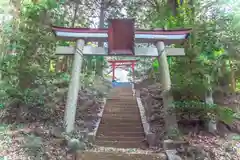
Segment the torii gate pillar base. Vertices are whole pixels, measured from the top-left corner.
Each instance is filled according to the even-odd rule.
[[[160,41],[161,42],[157,42],[156,46],[158,50],[159,55],[158,57],[159,67],[161,86],[162,84],[161,88],[165,91],[163,91],[163,104],[165,115],[165,128],[168,135],[174,132],[172,131],[178,129],[176,118],[176,116],[174,113],[170,113],[169,110],[170,109],[173,107],[173,98],[171,94],[171,83],[169,67],[167,59],[167,55],[166,55],[164,42]]]
[[[65,130],[68,134],[69,133],[74,130],[75,119],[77,102],[80,83],[80,76],[82,64],[82,61],[83,57],[82,53],[85,43],[85,41],[81,39],[80,38],[77,42],[74,56],[72,73],[71,80],[69,86],[68,94],[67,98],[67,102],[65,110],[65,115],[64,119],[65,123]]]

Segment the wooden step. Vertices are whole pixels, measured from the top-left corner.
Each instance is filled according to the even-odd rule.
[[[125,123],[130,125],[135,124],[133,125],[137,124],[140,124],[141,123],[139,119],[129,119],[131,120],[127,119],[118,119],[106,118],[107,117],[101,119],[101,123],[115,123],[113,124]]]
[[[144,137],[140,135],[139,135],[135,137],[118,136],[108,136],[100,135],[101,134],[97,135],[97,139],[101,141],[115,141],[113,142],[118,141],[132,141],[137,142],[135,143],[142,142],[144,139]]]
[[[109,100],[108,98],[108,102],[106,101],[108,104],[131,104],[129,105],[133,104],[137,104],[137,103],[134,98],[134,100],[121,99],[123,100]]]
[[[135,109],[136,108],[137,110],[137,104],[131,104],[123,103],[125,104],[120,104],[114,103],[116,104],[109,104],[109,103],[104,106],[107,108],[124,108]]]
[[[140,119],[139,115],[131,115],[117,114],[119,115],[115,114],[105,114],[104,113],[103,118],[116,119],[124,119],[135,120],[133,119],[139,120],[137,119],[141,120]]]
[[[115,108],[118,109],[138,109],[137,106],[137,104],[106,104],[105,107],[107,109]]]
[[[106,122],[110,122],[107,124],[111,123],[109,124],[116,124],[127,121],[131,124],[135,122],[136,125],[136,123],[141,124],[141,120],[140,117],[133,118],[131,117],[113,117],[111,116],[107,117],[106,114],[103,118],[102,116],[101,124],[105,124],[104,123],[106,124]]]
[[[144,132],[142,127],[135,127],[131,126],[119,127],[118,126],[112,127],[111,128],[106,126],[103,126],[99,127],[99,132],[105,133],[111,131],[118,132],[122,132],[126,131],[131,132]]]
[[[139,110],[135,109],[130,109],[128,110],[124,109],[110,108],[112,109],[106,108],[104,111],[105,114],[117,114],[121,113],[122,114],[133,114],[131,115],[139,114]]]
[[[124,125],[118,124],[114,123],[116,124],[112,123],[104,124],[105,123],[100,123],[101,127],[100,129],[106,129],[106,128],[110,130],[108,131],[115,130],[117,128],[119,128],[119,131],[122,131],[120,130],[124,131],[124,128],[125,129],[127,129],[134,130],[132,129],[136,128],[136,130],[140,130],[138,129],[143,127],[142,126],[141,124],[129,125]],[[125,130],[126,131],[127,131],[129,130]]]
[[[133,111],[131,112],[138,111],[140,110],[136,107],[138,106],[120,105],[122,106],[118,105],[120,106],[105,106],[104,111],[114,111],[121,112],[121,111],[126,112],[130,112]]]
[[[124,97],[118,97],[116,98],[108,98],[107,101],[110,102],[136,102],[136,98],[131,98],[131,99]]]
[[[115,117],[119,117],[120,115],[120,117],[124,116],[122,117],[126,116],[129,117],[127,116],[132,116],[133,118],[137,117],[141,117],[140,116],[139,114],[141,113],[137,110],[135,111],[123,112],[119,111],[118,113],[116,112],[106,111],[102,113],[104,114],[103,117],[109,117],[110,116]]]
[[[144,147],[146,147],[146,143],[145,145],[144,142],[127,141],[105,141],[97,140],[96,143],[96,145],[101,146],[109,147],[122,148],[141,148],[141,146]]]
[[[136,116],[137,117],[126,117],[114,116],[108,115],[110,116],[106,115],[103,115],[102,120],[111,121],[112,121],[112,120],[116,122],[119,121],[129,121],[132,122],[130,121],[140,122],[141,118]]]
[[[105,106],[104,111],[109,111],[116,110],[118,112],[124,111],[127,112],[134,111],[138,111],[139,110],[136,105],[131,106],[129,105],[114,105],[116,106],[110,105],[112,106]]]
[[[133,115],[139,115],[140,111],[139,113],[139,110],[135,109],[126,109],[122,108],[124,109],[118,108],[110,108],[112,109],[108,108],[105,108],[103,113],[105,114],[122,115],[127,114],[128,115],[132,114]]]
[[[127,107],[125,106],[133,107],[137,107],[137,103],[136,102],[132,103],[125,102],[121,103],[116,103],[118,102],[114,103],[116,102],[112,102],[110,103],[106,103],[105,107]]]
[[[122,94],[112,95],[108,96],[108,98],[113,99],[122,99],[122,98],[125,99],[133,99],[136,97],[133,97],[133,93],[129,93],[131,94]],[[120,98],[120,97],[121,97],[121,98]]]
[[[140,124],[139,121],[133,122],[129,121],[131,122],[127,122],[123,121],[124,122],[120,121],[117,121],[118,123],[110,121],[101,121],[100,125],[101,124],[102,125],[106,125],[110,127],[115,126],[121,127],[128,126],[142,126],[141,122]]]
[[[112,136],[124,136],[133,137],[137,136],[135,137],[139,136],[143,136],[144,137],[145,136],[143,132],[131,132],[127,131],[115,132],[116,131],[102,132],[98,131],[97,134],[97,135]]]
[[[126,116],[130,115],[135,116],[140,116],[139,113],[139,111],[137,110],[133,110],[127,111],[123,109],[121,111],[120,109],[117,111],[113,111],[110,109],[106,109],[105,111],[104,109],[104,114],[109,115],[110,114],[114,116],[119,115],[128,115]]]
[[[111,102],[114,103],[125,102],[132,103],[136,103],[136,98],[132,98],[130,99],[122,97],[122,98],[119,97],[115,99],[111,98],[108,98],[106,101],[106,102],[111,103]]]
[[[82,153],[79,153],[79,159],[76,160],[166,160],[166,156],[165,156],[158,154],[135,154],[123,153],[105,152],[94,152],[86,151]]]

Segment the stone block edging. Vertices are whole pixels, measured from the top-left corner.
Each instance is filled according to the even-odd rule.
[[[101,109],[101,110],[97,115],[99,118],[97,122],[96,121],[96,126],[93,131],[88,133],[88,138],[90,142],[94,143],[95,142],[95,138],[100,124],[104,110],[104,109],[106,102],[106,98],[103,98],[103,103]]]
[[[152,146],[152,144],[151,144],[154,137],[154,132],[153,134],[150,130],[150,126],[147,120],[146,114],[145,113],[145,109],[142,103],[140,96],[140,92],[139,90],[135,90],[134,87],[134,83],[132,89],[133,89],[133,93],[136,97],[137,105],[139,109],[141,120],[143,127],[146,140],[148,142],[149,146]]]

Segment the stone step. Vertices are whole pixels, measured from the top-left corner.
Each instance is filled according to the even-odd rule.
[[[82,153],[79,153],[78,159],[76,160],[166,160],[166,156],[161,154],[134,154],[114,152],[94,152],[86,151]]]

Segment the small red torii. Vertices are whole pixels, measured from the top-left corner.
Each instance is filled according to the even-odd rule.
[[[110,60],[107,62],[111,63],[112,69],[112,81],[116,80],[115,79],[115,71],[116,67],[122,66],[125,65],[131,65],[133,80],[134,80],[134,71],[136,63],[138,60]]]

